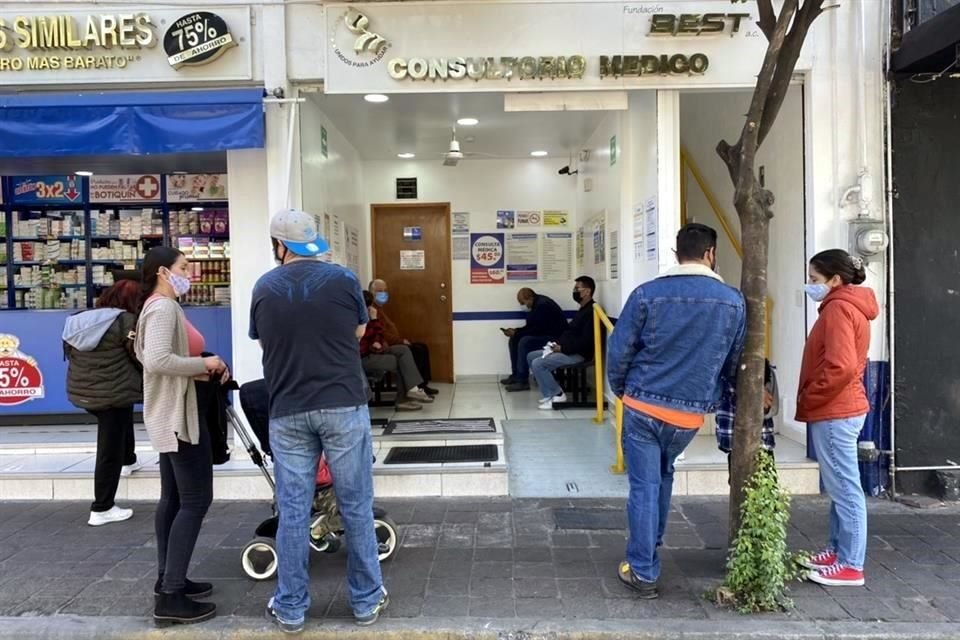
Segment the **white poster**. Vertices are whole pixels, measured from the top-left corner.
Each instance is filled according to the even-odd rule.
[[[609,257],[610,279],[615,280],[619,278],[619,260],[618,231],[614,230],[610,232],[609,247]]]
[[[134,175],[98,175],[89,177],[90,203],[161,202],[161,182],[159,174]]]
[[[516,223],[518,228],[523,227],[541,227],[542,215],[540,211],[518,211],[517,214]]]
[[[573,239],[573,234],[569,232],[557,232],[553,233],[544,233],[542,241],[542,248],[541,279],[545,281],[572,281]]]
[[[644,237],[645,233],[644,222],[644,203],[639,203],[633,206],[633,237],[634,257],[637,261],[644,259]]]
[[[657,197],[652,197],[646,201],[644,206],[645,222],[645,233],[646,261],[656,263],[658,260],[658,218]]]
[[[343,243],[343,229],[341,220],[338,215],[333,215],[331,228],[332,232],[332,239],[328,239],[330,243],[333,255],[334,262],[345,266],[346,260]]]
[[[470,212],[453,212],[452,215],[452,223],[451,223],[453,235],[469,234],[470,228]]]
[[[346,265],[355,275],[359,275],[360,263],[359,230],[351,225],[345,224],[344,227],[346,250]]]
[[[400,250],[400,270],[425,270],[425,250]]]
[[[469,235],[456,235],[452,237],[452,260],[469,260],[470,256],[470,240]]]
[[[172,203],[210,201],[224,201],[228,199],[226,174],[171,174],[166,176],[166,201]]]
[[[514,281],[534,281],[538,280],[540,257],[539,235],[535,233],[515,233],[508,235],[506,249],[507,261],[506,268],[507,279]]]

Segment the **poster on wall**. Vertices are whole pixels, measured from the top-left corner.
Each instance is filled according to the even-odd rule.
[[[578,271],[582,268],[584,260],[584,230],[582,226],[577,229],[576,244],[576,263]]]
[[[172,174],[166,176],[166,198],[167,202],[227,201],[227,174]]]
[[[470,274],[470,284],[504,284],[505,268],[504,233],[470,233],[470,240],[471,265]]]
[[[513,281],[535,281],[539,279],[540,250],[539,233],[515,233],[509,235],[506,248],[506,279]]]
[[[90,192],[90,203],[110,202],[121,203],[131,202],[159,203],[161,199],[161,182],[159,174],[148,174],[146,175],[95,175],[89,178]]]
[[[572,270],[573,248],[573,234],[569,232],[561,233],[544,233],[542,244],[542,280],[547,281],[562,281],[570,282],[573,278]]]
[[[644,240],[646,249],[646,258],[647,262],[657,263],[659,258],[658,251],[658,216],[657,197],[652,197],[647,200],[644,205],[645,223],[645,236]]]
[[[601,264],[606,262],[606,241],[605,218],[605,213],[602,216],[594,220],[592,233],[593,241],[593,261],[595,265]]]
[[[400,250],[400,270],[425,270],[425,250]]]
[[[344,227],[346,250],[346,265],[354,274],[359,276],[360,268],[360,256],[359,229],[345,223]]]
[[[453,212],[451,222],[452,230],[452,234],[456,235],[465,234],[469,234],[470,228],[470,212]]]
[[[512,210],[497,210],[497,229],[512,229],[516,227],[516,212]]]
[[[332,251],[335,263],[345,265],[346,261],[344,251],[342,221],[338,215],[332,215],[332,239],[328,238]]]
[[[542,215],[540,211],[517,211],[517,227],[538,227],[541,225]]]
[[[0,334],[0,406],[8,407],[23,404],[32,400],[42,399],[45,394],[42,373],[35,359],[19,350],[20,340],[17,336],[10,334]]]
[[[566,211],[543,211],[543,226],[563,227],[567,226],[570,217]]]
[[[457,235],[452,237],[452,259],[456,261],[464,261],[470,259],[470,240],[469,235]]]
[[[617,280],[619,276],[619,254],[618,231],[614,230],[610,232],[609,247],[609,276],[611,280]]]
[[[644,259],[644,244],[645,228],[644,203],[639,203],[633,206],[633,238],[634,258],[638,261]]]
[[[13,195],[12,202],[16,204],[65,204],[81,202],[83,196],[84,178],[70,175],[51,175],[47,176],[16,176],[10,178],[10,185]]]

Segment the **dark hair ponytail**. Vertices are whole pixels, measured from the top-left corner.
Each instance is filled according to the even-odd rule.
[[[141,270],[142,276],[142,292],[141,309],[143,303],[154,293],[158,282],[160,268],[164,268],[171,269],[180,257],[184,255],[182,252],[171,247],[159,246],[150,249],[145,255]]]
[[[820,252],[810,260],[810,265],[828,280],[838,275],[843,285],[860,285],[866,280],[866,274],[864,262],[860,257],[851,255],[842,249],[835,249]]]

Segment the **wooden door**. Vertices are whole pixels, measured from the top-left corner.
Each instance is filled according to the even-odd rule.
[[[412,203],[408,204],[371,204],[374,277],[387,282],[390,298],[386,311],[391,320],[395,322],[404,338],[412,342],[421,342],[429,346],[433,381],[453,382],[453,342],[451,268],[450,203]]]

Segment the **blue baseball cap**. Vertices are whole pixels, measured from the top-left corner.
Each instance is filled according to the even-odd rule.
[[[313,216],[303,211],[295,209],[286,209],[276,213],[271,220],[270,231],[270,236],[282,242],[290,251],[297,255],[305,257],[314,257],[329,251],[329,243],[317,232],[315,220]]]

